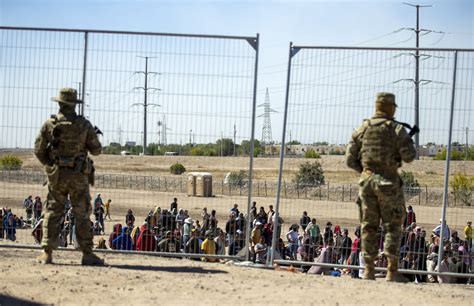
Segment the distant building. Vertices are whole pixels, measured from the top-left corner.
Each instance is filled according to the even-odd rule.
[[[345,152],[345,145],[305,145],[301,144],[299,145],[289,145],[285,146],[285,150],[286,150],[285,154],[287,155],[304,156],[307,151],[312,150],[321,155],[343,155]],[[264,145],[264,151],[265,155],[279,155],[280,151],[280,145]]]
[[[424,145],[419,147],[419,156],[433,157],[437,155],[435,154],[441,153],[444,148],[444,146],[442,145]]]
[[[136,146],[136,141],[126,141],[125,146],[133,147]]]

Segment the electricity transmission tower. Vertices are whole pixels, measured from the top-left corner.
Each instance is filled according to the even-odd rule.
[[[119,125],[118,129],[117,133],[118,131],[118,142],[121,146],[122,144],[122,135],[123,131],[120,125]]]
[[[270,105],[269,92],[267,87],[266,91],[265,102],[262,104],[258,105],[258,107],[263,107],[265,112],[257,117],[262,117],[264,118],[264,122],[262,130],[262,144],[267,145],[273,143],[272,137],[272,133],[270,115],[272,113],[276,113],[276,111],[270,108]]]
[[[167,131],[172,129],[167,127],[166,122],[166,118],[164,114],[162,120],[157,122],[158,128],[158,141],[159,145],[163,145],[166,146],[167,144]]]
[[[148,92],[149,90],[153,90],[157,91],[161,89],[157,88],[151,87],[148,87],[148,75],[153,74],[158,75],[156,74],[160,74],[156,72],[152,72],[148,71],[148,59],[152,57],[147,56],[143,57],[141,56],[137,56],[145,59],[145,70],[143,71],[137,71],[134,73],[143,73],[145,77],[144,82],[144,86],[142,87],[136,87],[133,89],[142,89],[144,92],[144,102],[142,103],[136,103],[132,105],[138,105],[143,106],[144,110],[143,129],[143,155],[147,154],[146,153],[147,139],[147,107],[150,106],[159,106],[161,105],[150,103],[149,104],[147,100]]]

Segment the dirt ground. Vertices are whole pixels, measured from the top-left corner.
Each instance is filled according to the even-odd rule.
[[[474,287],[467,285],[433,284],[406,284],[386,283],[382,278],[374,282],[354,279],[347,277],[318,276],[279,270],[241,267],[228,263],[207,263],[182,259],[169,259],[138,255],[100,254],[106,261],[109,267],[84,267],[80,265],[80,253],[59,251],[54,253],[54,265],[38,265],[34,260],[38,250],[23,250],[1,249],[0,254],[0,305],[28,305],[49,304],[62,305],[79,304],[83,305],[106,304],[143,304],[178,305],[182,304],[211,305],[225,304],[252,305],[264,303],[270,305],[409,305],[417,304],[432,305],[471,305],[474,297]]]

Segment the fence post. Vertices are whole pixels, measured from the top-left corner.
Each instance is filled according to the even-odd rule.
[[[228,184],[229,188],[229,197],[231,194],[231,184],[230,183]]]
[[[425,186],[426,192],[426,198],[425,196],[426,200],[426,205],[428,205],[428,185]]]
[[[421,187],[420,190],[418,198],[418,203],[420,207],[421,204]]]
[[[264,181],[265,185],[264,184],[265,190],[265,196],[268,197],[267,188],[267,183],[268,182]]]
[[[240,184],[240,197],[242,194],[242,184]]]
[[[317,186],[319,187],[319,199],[322,200],[321,186],[322,185]]]
[[[258,198],[260,196],[259,187],[260,189],[259,185],[259,181],[257,181],[257,194]]]
[[[165,177],[164,179],[165,191],[168,191],[167,181]]]
[[[329,188],[329,182],[327,185],[327,198],[328,202],[330,198],[329,192],[330,194],[330,188],[329,190],[330,186]]]
[[[287,196],[287,188],[286,181],[284,181],[284,189],[285,199]]]
[[[297,195],[298,200],[299,198],[299,182],[297,182],[296,185]]]
[[[352,185],[349,185],[349,201],[352,201]]]
[[[221,183],[221,192],[223,196],[224,194],[224,180],[222,180]]]
[[[344,203],[344,194],[345,188],[344,190],[344,185],[342,185],[342,200]]]

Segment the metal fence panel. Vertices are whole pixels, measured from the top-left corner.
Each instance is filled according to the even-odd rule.
[[[358,238],[354,231],[359,223],[359,212],[356,204],[344,203],[347,189],[342,186],[357,183],[358,175],[345,166],[344,154],[346,145],[354,129],[359,126],[364,118],[370,118],[374,112],[375,93],[380,92],[394,92],[398,106],[396,116],[397,120],[413,124],[416,120],[415,85],[419,86],[419,153],[420,159],[402,167],[407,183],[411,173],[415,176],[405,188],[406,204],[412,206],[416,214],[416,225],[406,224],[400,257],[402,268],[427,270],[436,238],[430,238],[433,230],[439,223],[443,202],[445,155],[449,132],[449,117],[453,85],[454,55],[457,50],[459,61],[457,68],[458,77],[456,81],[454,120],[452,143],[454,159],[451,163],[451,184],[455,173],[461,173],[469,178],[474,173],[473,150],[467,132],[473,128],[472,86],[474,50],[420,49],[420,79],[417,85],[415,78],[416,49],[402,48],[301,47],[290,45],[289,56],[287,95],[284,132],[278,150],[285,161],[280,168],[281,177],[277,203],[280,216],[285,220],[284,227],[296,223],[299,227],[300,240],[288,244],[294,249],[281,257],[309,261],[318,256],[327,256],[318,260],[334,264],[345,264],[352,251],[343,233],[346,228],[353,242]],[[315,184],[316,197],[303,200],[288,196],[287,182],[296,182],[297,167],[286,157],[300,157],[300,162],[320,162],[324,171],[324,181]],[[472,182],[466,191],[468,200],[460,206],[460,195],[449,186],[450,190],[446,220],[452,232],[456,231],[463,241],[465,224],[474,217],[474,211],[471,207]],[[467,273],[472,257],[469,251],[458,251],[459,241],[456,246],[449,249],[450,268],[462,273]],[[306,240],[301,227],[308,221],[300,222],[304,210],[310,218],[316,218],[321,234],[319,241]],[[386,266],[386,260],[382,254],[377,261],[379,267]],[[334,246],[328,246],[328,239],[334,240]],[[327,200],[327,207],[317,200]],[[286,234],[286,227],[281,237],[286,241]],[[297,186],[302,193],[306,187]],[[351,258],[359,264],[358,256]],[[426,278],[419,274],[418,281]],[[465,264],[458,264],[461,257]],[[382,251],[383,239],[379,239]]]
[[[125,224],[126,210],[131,209],[136,217],[135,226],[141,226],[158,207],[168,210],[174,197],[178,198],[178,210],[182,209],[193,219],[202,223],[201,209],[217,210],[218,227],[224,230],[234,203],[245,214],[252,198],[248,192],[234,192],[220,196],[215,185],[212,197],[188,196],[186,173],[181,176],[170,174],[170,165],[181,162],[188,171],[212,172],[214,184],[223,180],[229,169],[244,170],[252,178],[251,168],[255,120],[256,78],[258,59],[258,36],[252,37],[121,32],[88,30],[47,29],[0,27],[0,94],[1,124],[0,155],[14,154],[23,160],[22,170],[1,172],[0,205],[22,219],[17,221],[16,243],[34,244],[30,229],[36,223],[23,207],[23,201],[30,195],[46,199],[47,190],[41,166],[32,154],[35,138],[43,122],[57,111],[57,105],[50,100],[62,86],[76,88],[84,104],[77,110],[102,130],[103,155],[95,158],[96,172],[96,184],[91,190],[92,195],[100,193],[104,203],[111,198],[111,220],[105,220],[105,235],[95,236],[95,243],[100,238],[107,240],[114,224]],[[174,236],[182,241],[184,219],[167,227],[162,225],[156,235],[163,236],[163,228],[173,231]],[[1,239],[0,244],[12,243],[7,239]],[[152,226],[161,223],[159,216]],[[204,231],[199,231],[199,236],[204,239]],[[242,143],[246,144],[245,150],[241,148]],[[207,157],[206,163],[199,162]]]

